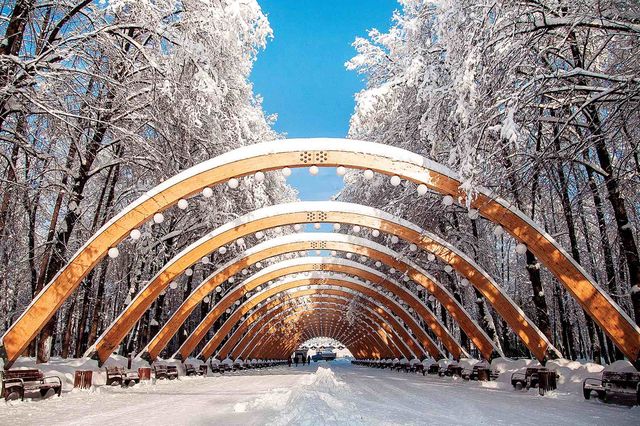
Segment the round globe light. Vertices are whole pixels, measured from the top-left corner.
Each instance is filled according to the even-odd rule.
[[[354,233],[359,233],[361,231],[361,227],[357,225],[354,225],[352,229]]]
[[[426,194],[428,191],[427,185],[421,184],[419,186],[418,184],[417,191],[418,195],[422,196]]]
[[[335,257],[336,255],[337,257],[337,251],[333,250],[335,251],[331,251],[331,256]]]
[[[340,167],[337,167],[336,172],[338,176],[344,176],[346,173],[346,168],[342,166],[338,166]]]
[[[417,251],[417,246],[416,244],[412,244],[409,246],[409,250],[413,252]]]
[[[498,225],[494,227],[493,232],[494,236],[498,237],[503,235],[504,234],[504,230],[502,226],[500,225]]]
[[[372,231],[372,236],[377,238],[378,236],[379,238],[380,232],[380,231],[376,229]]]
[[[264,237],[264,233],[261,231],[259,231],[255,233],[255,237],[258,239],[262,239]]]
[[[391,177],[390,180],[391,185],[395,187],[399,186],[401,182],[401,178],[399,176],[395,175]]]
[[[153,220],[156,224],[160,224],[164,222],[164,215],[161,213],[159,212],[155,214],[154,213]]]
[[[186,210],[188,207],[188,201],[184,199],[180,199],[178,202],[178,205],[179,209],[184,210]]]
[[[393,244],[397,244],[399,242],[399,238],[397,236],[393,235],[391,238],[391,243]]]
[[[259,171],[255,173],[254,177],[257,183],[258,182],[263,182],[265,179],[265,175],[263,172]]]
[[[338,223],[334,223],[333,225],[333,229],[336,231],[340,230],[341,226],[342,225]]]
[[[372,170],[368,169],[366,170],[365,170],[363,175],[366,180],[370,180],[373,179],[374,175],[374,172]]]
[[[287,177],[291,176],[292,172],[290,168],[286,167],[282,169],[282,172],[283,176]]]
[[[224,254],[223,255],[227,252],[227,248],[225,246],[221,246],[218,250],[220,254]]]
[[[380,268],[382,265],[383,264],[379,261],[378,260],[375,264],[376,267]]]
[[[227,309],[225,312],[227,313],[225,314],[230,314],[231,313],[231,309]]]
[[[517,244],[515,249],[517,253],[522,255],[526,253],[528,248],[527,247],[525,244],[521,243]]]
[[[349,260],[350,259],[353,257],[353,254],[349,252],[349,253],[346,254],[346,256]]]
[[[315,223],[314,225],[314,229],[319,230],[321,228],[321,224],[319,223]]]
[[[248,269],[242,269],[241,273],[243,274],[241,275],[247,275],[248,273]]]
[[[211,198],[213,196],[213,192],[212,188],[207,187],[203,189],[202,192],[203,197],[207,198]]]
[[[119,255],[119,250],[117,247],[113,247],[108,250],[108,256],[113,259],[117,258]]]
[[[467,214],[470,220],[477,220],[479,216],[479,213],[477,209],[470,208]]]
[[[451,265],[446,265],[444,269],[446,271],[444,272],[450,273],[454,270],[453,269]]]
[[[171,288],[169,289],[175,290],[178,286],[178,284],[174,281],[172,281],[169,286]]]
[[[239,184],[239,180],[235,178],[231,178],[227,183],[229,187],[229,188],[234,189],[238,188]]]
[[[453,197],[450,195],[448,195],[444,197],[442,201],[445,206],[449,206],[453,205],[454,201]]]
[[[319,168],[316,166],[314,165],[309,168],[309,173],[314,176],[318,175],[319,171]]]
[[[262,264],[261,262],[257,262],[255,265],[255,266],[257,269],[261,269],[263,265]]]
[[[241,247],[242,246],[244,246],[245,242],[244,238],[239,238],[236,240],[236,244]]]
[[[468,279],[464,278],[460,281],[460,285],[463,287],[467,287],[469,284],[469,283]]]
[[[141,234],[140,230],[136,229],[133,229],[130,233],[130,238],[133,240],[138,240],[141,238]]]
[[[207,297],[203,298],[203,302],[207,304],[208,304],[210,300],[209,296],[205,296]]]
[[[235,282],[235,278],[236,277],[232,276],[228,278],[228,282],[230,283],[234,283]]]
[[[205,256],[205,258],[204,256],[201,260],[202,263],[206,265],[207,264],[209,264],[209,258]]]
[[[389,273],[394,274],[396,272],[395,268],[390,268],[389,271]]]
[[[433,261],[437,258],[436,257],[433,253],[429,253],[427,257],[429,261]]]
[[[302,225],[298,224],[296,224],[294,225],[294,229],[297,233],[298,232],[302,229]]]
[[[192,268],[187,268],[185,271],[185,275],[189,277],[193,275],[193,271],[194,272]]]

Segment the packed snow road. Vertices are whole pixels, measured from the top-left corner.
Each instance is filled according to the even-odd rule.
[[[304,425],[343,424],[347,425],[438,424],[533,424],[537,425],[576,424],[640,425],[640,409],[608,405],[595,401],[585,401],[573,393],[553,392],[542,398],[533,392],[516,392],[496,382],[482,383],[372,369],[341,363],[333,363],[289,368],[285,367],[236,373],[206,378],[183,378],[179,381],[165,381],[126,389],[99,387],[94,391],[65,392],[61,398],[54,397],[44,400],[0,402],[0,424],[43,425],[123,425],[140,424],[163,425],[259,425]]]

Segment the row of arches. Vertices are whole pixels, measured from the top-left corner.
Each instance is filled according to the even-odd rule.
[[[6,366],[10,366],[86,276],[108,252],[146,221],[182,200],[195,196],[207,187],[254,173],[292,167],[341,167],[368,169],[412,182],[423,192],[428,189],[450,197],[477,210],[480,215],[500,225],[517,240],[526,245],[557,278],[630,360],[637,361],[640,350],[640,329],[624,312],[560,246],[557,242],[522,213],[487,189],[480,189],[476,197],[468,200],[459,190],[460,180],[448,169],[418,155],[393,147],[366,142],[328,139],[312,139],[269,142],[235,150],[189,169],[159,185],[126,208],[98,231],[43,290],[2,337],[1,347]],[[514,331],[535,357],[542,360],[560,355],[535,325],[495,282],[491,277],[466,255],[445,241],[411,223],[372,208],[345,203],[323,202],[319,203],[299,203],[260,209],[210,232],[177,255],[141,290],[123,312],[96,342],[90,350],[103,363],[168,284],[209,253],[248,235],[292,224],[319,223],[334,223],[365,227],[391,236],[391,242],[403,240],[413,250],[425,250],[453,268],[479,291]],[[305,250],[322,250],[354,253],[385,265],[390,270],[400,271],[432,294],[451,315],[484,357],[491,358],[496,347],[449,292],[421,267],[391,248],[367,239],[341,234],[312,233],[282,236],[256,245],[221,267],[196,288],[148,345],[145,352],[150,358],[157,356],[197,303],[221,283],[258,262]],[[417,339],[423,348],[433,354],[437,353],[439,341],[454,356],[463,355],[460,345],[425,306],[420,306],[395,283],[365,268],[338,262],[300,263],[272,270],[273,278],[317,267],[314,285],[320,280],[354,284],[355,279],[335,278],[328,273],[345,273],[391,291],[411,307],[427,325],[435,339]],[[215,307],[175,356],[189,355],[211,326],[217,312]],[[243,297],[251,290],[243,284],[228,299]],[[258,274],[252,285],[263,282]],[[381,290],[373,288],[373,293],[381,295]],[[417,338],[421,333],[414,329],[413,333]]]

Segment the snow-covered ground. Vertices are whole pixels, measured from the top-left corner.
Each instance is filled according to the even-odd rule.
[[[576,387],[574,383],[541,397],[534,391],[514,391],[504,381],[484,383],[468,382],[457,379],[417,375],[354,366],[338,361],[302,367],[282,367],[198,378],[182,378],[178,381],[160,381],[156,384],[143,384],[127,389],[99,386],[90,391],[65,391],[61,398],[53,397],[43,400],[0,402],[0,424],[39,425],[43,424],[60,425],[64,424],[119,425],[141,424],[160,425],[198,425],[203,424],[242,425],[312,425],[335,424],[357,425],[426,424],[530,424],[534,425],[577,424],[640,425],[640,409],[604,404],[596,400],[584,401],[578,391],[562,390]]]

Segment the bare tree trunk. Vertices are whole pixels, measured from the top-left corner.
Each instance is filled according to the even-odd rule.
[[[593,104],[589,104],[582,110],[591,135],[596,153],[600,166],[605,173],[604,179],[607,190],[609,200],[613,210],[618,234],[629,273],[629,279],[631,291],[631,299],[633,306],[636,323],[640,325],[640,258],[633,233],[633,227],[630,222],[623,198],[620,192],[620,185],[612,163],[611,156],[606,146],[602,125],[598,110]],[[568,35],[567,39],[570,45],[575,68],[584,68],[583,56],[579,49],[575,33],[572,29]]]

